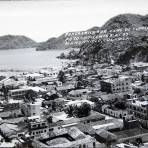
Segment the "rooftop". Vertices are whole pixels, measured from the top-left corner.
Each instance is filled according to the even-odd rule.
[[[147,101],[135,100],[130,103],[136,106],[140,106],[138,107],[142,106],[140,107],[146,107],[148,105],[148,101],[146,100]]]
[[[109,83],[115,83],[117,81],[123,81],[129,79],[129,77],[127,76],[122,76],[124,75],[120,76],[116,78],[111,78],[103,80],[104,82]]]
[[[27,77],[41,77],[42,76],[43,78],[43,75],[38,73],[31,73],[24,75]]]
[[[73,90],[69,92],[70,95],[74,95],[83,93],[87,93],[91,92],[87,89],[79,89],[77,90]]]
[[[110,139],[112,142],[112,140],[116,140],[117,138],[118,137],[114,134],[103,129],[99,130],[97,130],[96,133],[96,135],[98,135],[103,138],[106,139]]]
[[[116,132],[112,132],[118,137],[118,139],[130,137],[136,136],[141,134],[145,134],[148,133],[148,130],[143,128],[133,128],[135,129],[124,130]]]
[[[61,125],[66,125],[70,124],[75,123],[85,122],[89,120],[89,121],[93,121],[93,122],[105,119],[105,116],[97,112],[93,111],[91,111],[91,114],[89,116],[80,118],[73,118],[75,117],[68,118],[66,113],[64,112],[54,113],[53,116],[53,122],[56,122]],[[57,122],[58,121],[60,122]]]
[[[32,90],[36,92],[46,92],[46,90],[40,87],[36,86],[37,87],[26,86],[21,88]]]
[[[30,88],[29,88],[25,87],[27,88],[23,88],[11,90],[9,90],[9,92],[13,93],[12,92],[25,91],[30,90]]]
[[[140,62],[135,62],[137,63],[132,63],[133,66],[139,67],[143,67],[148,66],[148,63]]]
[[[87,100],[76,100],[74,101],[70,101],[65,105],[78,105],[79,106],[83,103],[87,103],[91,105],[94,105],[94,102]]]

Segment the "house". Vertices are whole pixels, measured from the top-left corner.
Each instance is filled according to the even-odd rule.
[[[134,115],[132,114],[128,115],[124,117],[123,118],[123,129],[131,129],[135,128],[140,127],[140,123],[139,120],[135,119]]]
[[[39,101],[34,101],[36,102],[26,103],[22,104],[21,109],[21,110],[25,116],[40,116],[41,112],[41,104],[43,104]]]
[[[29,73],[23,76],[28,80],[36,80],[44,77],[44,75],[43,74],[35,73]]]
[[[59,133],[59,135],[58,136],[54,136],[51,138],[46,138],[38,140],[33,140],[33,142],[32,146],[38,148],[43,147],[48,148],[46,147],[51,148],[56,147],[54,148],[60,147],[58,148],[65,147],[63,148],[68,147],[66,148],[73,147],[77,148],[84,147],[82,148],[88,147],[97,148],[95,147],[100,147],[104,148],[104,145],[99,143],[99,142],[96,141],[96,139],[88,135],[86,135],[77,128],[75,127],[71,127],[71,128],[67,130],[63,133]]]
[[[142,81],[146,83],[148,82],[148,71],[144,71],[141,78],[142,78]]]
[[[61,92],[62,93],[66,93],[74,89],[75,89],[75,85],[73,84],[64,84],[64,85],[57,87],[56,86],[57,91]]]
[[[22,113],[20,109],[20,105],[22,104],[22,101],[19,101],[10,99],[9,101],[2,104],[0,108],[0,117],[3,118],[11,118],[15,117],[15,118],[23,115],[22,114]]]
[[[20,134],[27,133],[28,131],[28,130],[24,125],[20,125],[12,123],[6,122],[7,123],[4,122],[0,124],[0,132],[5,139],[5,140],[8,139],[6,140],[11,140],[15,138],[18,138]]]
[[[73,90],[69,92],[67,98],[70,100],[76,100],[87,99],[88,94],[91,92],[90,90],[86,89],[76,89],[78,90]]]
[[[99,75],[106,76],[110,75],[113,76],[121,73],[121,68],[118,68],[120,69],[113,67],[109,67],[111,68],[106,68],[100,69],[102,68],[96,69],[98,74]]]
[[[122,142],[127,143],[134,143],[136,139],[140,138],[142,142],[147,142],[148,140],[148,130],[144,128],[140,127],[134,127],[136,128],[124,129],[117,131],[113,131],[112,133],[117,136],[117,143],[124,143]]]
[[[117,136],[114,134],[110,132],[103,129],[99,130],[97,130],[95,136],[95,137],[97,140],[98,141],[101,143],[105,143],[105,144],[109,143],[113,143],[117,141]]]
[[[125,94],[123,93],[115,93],[111,94],[113,93],[109,93],[107,94],[103,94],[98,97],[104,102],[107,102],[112,101],[118,99],[120,99],[121,100],[125,98]]]
[[[123,128],[123,122],[121,122],[117,119],[113,119],[115,118],[111,119],[110,119],[98,121],[91,123],[88,125],[92,126],[92,127],[95,131],[103,129],[111,132],[112,131],[117,131]]]
[[[33,121],[35,122],[30,122],[29,125],[29,136],[30,134],[31,138],[35,139],[33,138],[41,138],[43,136],[47,136],[47,135],[49,131],[49,130],[48,126],[47,121],[46,121],[39,119],[37,120]]]
[[[148,101],[143,99],[139,100],[141,99],[134,99],[130,101],[127,103],[127,108],[129,113],[134,115],[136,119],[138,119],[144,127],[148,128]]]
[[[27,81],[20,81],[22,80],[18,81],[14,78],[6,78],[8,79],[4,79],[2,84],[6,87],[11,88],[16,88],[20,86],[21,85],[26,85],[27,83]]]
[[[50,69],[44,69],[40,70],[40,73],[46,76],[47,77],[57,78],[58,74],[59,74],[59,70],[57,70],[52,68]]]
[[[63,98],[54,98],[56,99],[47,100],[43,102],[44,106],[49,109],[47,110],[53,112],[58,112],[63,110],[65,105],[65,99]]]
[[[142,72],[148,68],[148,63],[140,62],[134,62],[136,63],[131,63],[131,67],[134,69]]]
[[[114,93],[127,92],[131,91],[131,86],[130,88],[131,82],[131,81],[129,77],[127,76],[120,76],[116,78],[111,78],[100,81],[101,86],[101,90],[109,93]]]
[[[20,89],[9,90],[8,95],[9,93],[9,96],[15,99],[16,99],[19,98],[17,99],[24,97],[26,94],[30,89],[31,88],[18,88]]]
[[[51,88],[60,87],[62,86],[62,82],[59,81],[55,78],[47,77],[43,77],[45,78],[40,78],[34,81],[30,81],[29,84],[32,86],[44,86],[48,88],[50,85]]]
[[[26,86],[21,88],[26,88],[27,90],[27,88],[37,93],[41,93],[39,92],[44,93],[47,91],[47,90],[41,87],[35,86],[37,87]]]
[[[138,71],[134,72],[131,71],[132,77],[131,75],[132,82],[139,81],[141,81],[142,78],[142,74],[144,73],[140,72],[136,72]]]
[[[103,105],[102,108],[102,112],[108,115],[118,118],[123,118],[123,117],[128,115],[128,111],[127,110],[123,110],[114,108],[110,108],[110,106],[108,105]]]

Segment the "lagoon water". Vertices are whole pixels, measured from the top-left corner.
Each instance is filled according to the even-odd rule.
[[[55,58],[60,55],[61,52],[64,52],[60,50],[41,51],[36,51],[35,48],[28,48],[26,49],[22,49],[4,50],[0,50],[0,71],[1,75],[3,71],[23,70],[34,70],[43,67],[60,67],[64,61],[65,63],[66,61],[67,60],[62,60]]]

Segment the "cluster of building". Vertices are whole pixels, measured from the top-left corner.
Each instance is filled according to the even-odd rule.
[[[90,64],[84,65],[77,62],[71,62],[59,70],[51,68],[42,69],[36,72],[28,73],[24,73],[9,77],[3,77],[0,82],[0,147],[33,147],[37,148],[44,147],[58,147],[85,148],[89,147],[94,148],[104,148],[108,147],[119,148],[130,147],[128,148],[144,147],[148,147],[148,84],[148,63],[133,63],[127,66],[116,65],[112,64]],[[82,113],[77,110],[86,105],[90,109],[88,115],[79,117],[75,115]],[[72,109],[74,109],[75,117],[72,113]]]

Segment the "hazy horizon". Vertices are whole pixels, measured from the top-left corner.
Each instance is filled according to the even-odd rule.
[[[144,15],[148,14],[147,12],[148,8],[148,0],[131,0],[127,1],[123,0],[55,0],[41,1],[37,1],[0,1],[0,17],[1,23],[0,36],[7,35],[24,35],[38,42],[46,41],[48,39],[52,37],[57,37],[66,32],[86,30],[95,26],[101,27],[103,24],[111,18],[117,15],[122,14],[128,13]]]

